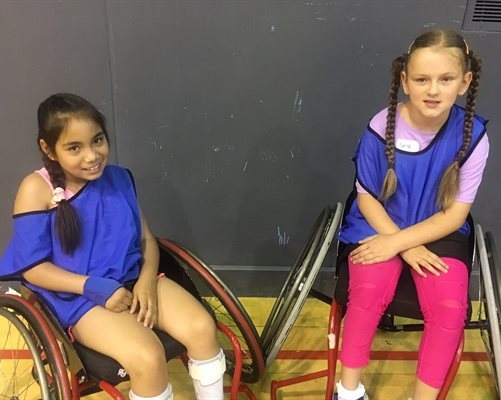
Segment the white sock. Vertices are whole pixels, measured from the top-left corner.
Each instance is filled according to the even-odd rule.
[[[190,357],[188,364],[190,375],[192,378],[197,400],[224,400],[224,389],[223,378],[226,367],[224,354],[221,349],[220,352],[213,358],[206,360],[195,360]]]
[[[129,391],[129,399],[132,400],[174,400],[174,398],[171,384],[169,382],[164,392],[159,395],[152,397],[142,397],[137,395],[132,392],[132,390]]]
[[[341,382],[340,380],[336,385],[337,389],[338,396],[338,400],[357,400],[365,396],[365,388],[360,382],[358,386],[355,390],[349,390],[345,388],[344,387]]]

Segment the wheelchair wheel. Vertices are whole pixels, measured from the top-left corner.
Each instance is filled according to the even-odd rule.
[[[484,236],[480,225],[476,225],[476,232],[477,242],[480,264],[480,294],[479,321],[481,334],[489,359],[495,380],[496,387],[499,397],[501,394],[501,306],[499,299],[499,273],[496,269],[500,267],[493,238],[489,233]]]
[[[0,398],[4,399],[14,399],[33,398],[50,399],[49,383],[47,381],[45,374],[43,361],[39,353],[35,339],[23,321],[18,318],[12,311],[4,308],[0,308],[0,334],[2,338],[0,343],[1,347],[0,376]]]
[[[0,339],[2,356],[0,362],[0,399],[35,399],[50,400],[71,399],[71,390],[65,364],[57,342],[42,314],[27,301],[21,297],[10,295],[0,295],[0,330],[2,334]]]
[[[246,383],[256,383],[264,372],[264,361],[257,331],[249,316],[238,299],[209,266],[188,250],[184,248],[179,244],[165,239],[158,239],[158,243],[178,261],[185,270],[195,285],[199,293],[205,300],[213,311],[217,320],[231,329],[238,339],[243,351],[243,368],[241,380]],[[235,363],[235,356],[231,344],[224,334],[218,333],[218,340],[226,355],[228,373],[233,374]]]
[[[320,240],[322,231],[327,222],[330,212],[330,207],[326,207],[322,212],[315,222],[306,242],[293,264],[277,298],[274,304],[261,334],[261,340],[264,352],[267,354],[267,350],[281,325],[284,319],[287,315],[292,301],[306,272],[313,254],[313,250]]]
[[[318,227],[314,232],[314,239],[310,241],[311,245],[307,253],[301,269],[296,269],[297,274],[292,274],[286,282],[282,290],[283,294],[283,302],[277,299],[278,304],[274,309],[276,316],[273,328],[269,330],[268,336],[267,347],[264,347],[265,359],[265,365],[268,366],[273,362],[282,346],[289,334],[306,300],[311,288],[322,265],[340,221],[342,213],[342,205],[338,203],[334,212],[330,208],[326,208],[319,218],[321,222]],[[324,220],[324,215],[327,210],[327,221]],[[271,332],[275,332],[274,337],[271,336]]]

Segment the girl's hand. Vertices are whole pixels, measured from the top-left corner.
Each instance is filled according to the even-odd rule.
[[[131,292],[123,287],[118,288],[106,301],[104,307],[109,310],[115,312],[119,313],[128,310],[132,303],[132,299],[133,297]]]
[[[442,259],[430,251],[423,245],[422,245],[404,251],[400,253],[401,256],[420,276],[425,277],[427,276],[423,269],[427,270],[433,274],[437,276],[442,272],[447,273],[449,267],[444,262]]]
[[[133,289],[133,295],[132,304],[130,309],[130,313],[138,312],[137,319],[138,322],[142,322],[145,327],[152,328],[156,323],[158,311],[157,300],[157,281],[156,277],[153,278],[144,276],[139,278]]]
[[[367,264],[372,264],[387,261],[395,256],[400,252],[396,246],[394,234],[377,234],[359,241],[360,245],[350,253],[351,261],[352,263]]]

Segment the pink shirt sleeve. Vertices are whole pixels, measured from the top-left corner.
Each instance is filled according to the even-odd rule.
[[[470,156],[464,163],[460,169],[459,192],[455,200],[464,203],[473,203],[475,199],[478,189],[482,180],[483,172],[485,168],[489,152],[489,143],[487,134],[485,134],[479,142]]]

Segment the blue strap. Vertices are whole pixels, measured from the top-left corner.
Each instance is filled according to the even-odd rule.
[[[119,282],[113,279],[98,277],[94,277],[90,276],[84,284],[83,293],[84,297],[93,302],[104,307],[105,304],[109,297],[118,289],[123,286]]]

